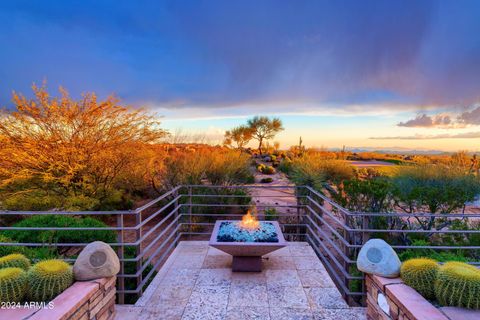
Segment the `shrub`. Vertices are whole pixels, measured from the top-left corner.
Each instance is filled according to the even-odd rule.
[[[135,274],[137,271],[136,266],[136,262],[124,262],[124,274]],[[125,290],[135,290],[137,287],[137,278],[125,278]],[[136,247],[129,246],[124,248],[124,257],[127,259],[131,259],[135,257],[135,253]],[[138,300],[138,296],[134,294],[125,294],[125,304],[134,304]],[[144,280],[148,274],[153,270],[153,266],[150,262],[142,273]],[[154,270],[151,276],[147,282],[143,285],[143,290],[145,290],[155,277],[158,272]]]
[[[1,257],[15,253],[24,253],[25,249],[24,247],[18,246],[12,246],[0,245],[0,257]],[[0,244],[3,243],[12,243],[17,242],[1,234],[0,235]]]
[[[21,302],[25,296],[27,291],[28,284],[27,283],[27,274],[23,269],[19,268],[5,268],[0,270],[0,302]]]
[[[401,277],[404,282],[408,285],[413,288],[417,291],[423,296],[428,299],[433,299],[435,295],[433,285],[432,285],[435,281],[439,267],[438,262],[432,259],[424,258],[419,258],[417,259],[412,259],[408,260],[402,264],[401,269]]]
[[[19,242],[44,243],[86,243],[96,241],[103,241],[109,243],[114,242],[116,238],[115,232],[108,230],[44,230],[40,231],[20,230],[6,230],[3,235]],[[64,215],[44,215],[42,214],[29,217],[13,225],[15,227],[69,227],[73,228],[88,227],[107,228],[107,225],[100,221],[90,217],[81,218]]]
[[[279,171],[280,171],[288,175],[291,173],[292,167],[292,163],[293,163],[291,159],[287,157],[288,158],[284,158],[279,164],[278,167]]]
[[[448,251],[444,250],[440,251],[436,251],[432,249],[422,249],[424,248],[415,249],[411,248],[399,253],[399,257],[401,261],[404,261],[415,258],[430,258],[440,262],[457,261],[468,262],[469,259],[464,256],[462,250]],[[424,240],[415,240],[412,242],[412,246],[429,246],[431,245],[428,241]]]
[[[274,174],[276,169],[271,166],[267,166],[263,164],[262,164],[257,167],[257,169],[258,171],[263,174]]]
[[[47,260],[36,263],[28,272],[29,293],[29,298],[35,301],[49,301],[69,287],[73,282],[73,274],[72,267],[67,263],[61,260]]]
[[[273,179],[269,177],[267,178],[263,178],[259,181],[262,183],[269,183],[273,182]]]
[[[19,268],[23,269],[27,271],[30,267],[30,262],[28,258],[27,258],[22,254],[11,254],[0,258],[0,269],[3,268]]]
[[[269,221],[273,221],[278,220],[279,216],[277,210],[274,208],[268,208],[264,210],[265,220]]]
[[[394,193],[398,203],[408,209],[413,208],[417,213],[426,210],[431,213],[449,213],[463,208],[466,202],[473,201],[480,192],[480,182],[478,178],[457,168],[441,165],[405,166],[393,177]],[[427,223],[422,223],[423,229],[431,229],[433,222],[430,218]]]
[[[473,266],[459,262],[449,262],[441,266],[438,273],[434,288],[436,297],[439,303],[444,306],[452,306],[476,309],[480,309],[480,270]]]

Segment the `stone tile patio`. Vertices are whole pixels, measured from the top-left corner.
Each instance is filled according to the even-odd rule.
[[[228,320],[267,319],[275,320],[292,319],[359,320],[366,319],[366,312],[364,308],[349,308],[341,296],[324,267],[310,246],[304,242],[289,243],[289,246],[263,257],[263,271],[259,273],[234,273],[230,270],[232,257],[214,248],[209,248],[207,242],[199,241],[185,241],[180,243],[141,298],[134,307],[117,306],[117,319],[127,320],[132,319],[154,319],[177,320],[183,319]]]

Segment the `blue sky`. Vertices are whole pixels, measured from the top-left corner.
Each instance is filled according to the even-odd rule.
[[[300,134],[308,145],[332,147],[351,146],[419,148],[452,150],[457,149],[477,150],[480,134],[480,1],[458,1],[300,1],[45,1],[4,0],[0,2],[0,105],[9,107],[12,90],[29,94],[31,83],[46,80],[52,92],[61,84],[76,98],[83,92],[96,91],[101,97],[114,93],[127,104],[148,108],[164,117],[164,125],[172,131],[182,128],[183,132],[205,134],[212,140],[218,140],[225,129],[244,122],[247,117],[258,114],[281,116],[287,130],[277,138],[286,146],[296,143]]]

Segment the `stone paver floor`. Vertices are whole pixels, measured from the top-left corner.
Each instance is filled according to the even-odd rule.
[[[190,320],[196,319],[215,320],[246,320],[250,319],[269,320],[299,319],[306,320],[357,320],[366,319],[365,308],[349,308],[341,296],[324,267],[310,246],[304,242],[289,243],[289,246],[265,256],[263,260],[263,271],[259,273],[234,273],[230,270],[232,257],[214,248],[208,247],[208,243],[203,241],[185,241],[180,243],[162,269],[157,275],[135,307],[118,306],[117,320],[141,319]]]

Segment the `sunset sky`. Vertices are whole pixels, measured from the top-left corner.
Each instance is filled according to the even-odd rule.
[[[45,1],[5,0],[0,2],[0,105],[9,108],[12,90],[30,95],[30,85],[46,80],[52,92],[61,84],[76,98],[83,92],[96,91],[101,98],[113,93],[127,104],[148,108],[164,117],[163,125],[173,132],[181,129],[186,134],[203,134],[212,141],[220,140],[224,130],[244,122],[253,114],[279,116],[284,122],[285,130],[277,139],[284,146],[297,143],[300,135],[307,146],[342,147],[362,147],[480,151],[480,1],[383,1],[303,1],[299,0],[245,1]]]

